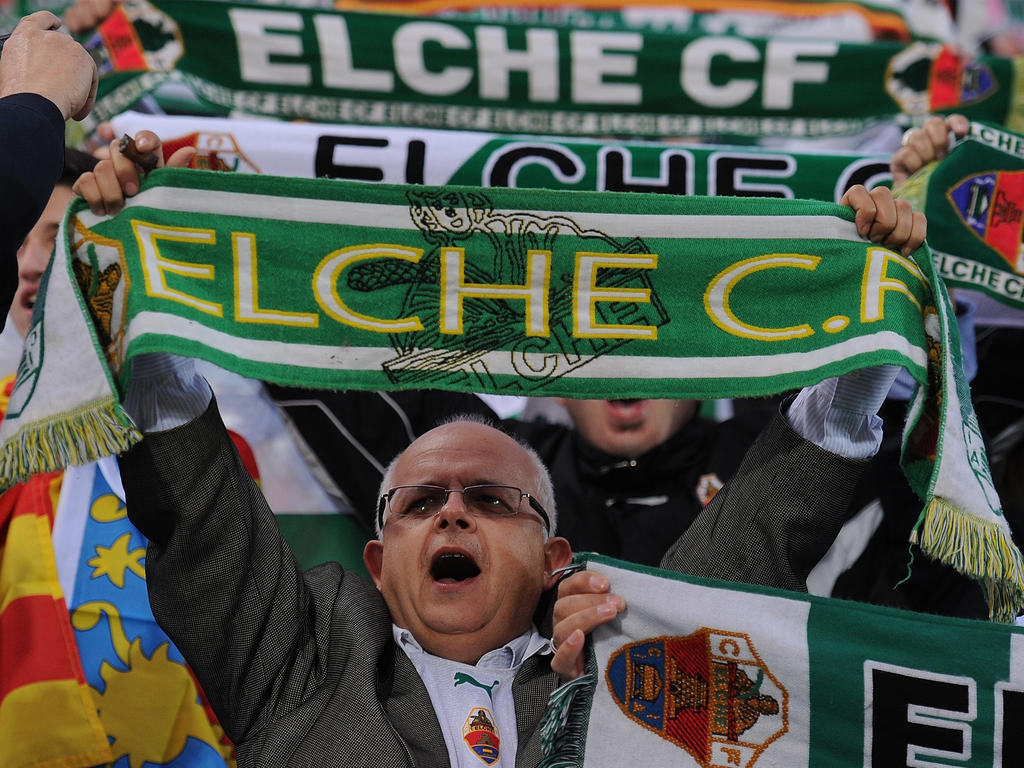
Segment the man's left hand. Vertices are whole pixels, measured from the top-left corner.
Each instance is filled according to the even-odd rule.
[[[597,627],[612,620],[627,607],[625,601],[620,595],[609,592],[610,584],[606,576],[588,571],[581,571],[563,580],[558,586],[558,597],[554,607],[554,619],[553,642],[556,649],[551,664],[553,670],[564,680],[570,681],[583,675],[584,663],[583,651],[585,635]]]

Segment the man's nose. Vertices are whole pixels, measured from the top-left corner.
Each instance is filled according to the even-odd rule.
[[[465,503],[464,493],[456,491],[447,493],[447,498],[435,517],[435,524],[442,530],[452,526],[467,530],[475,527],[475,518],[471,513]]]

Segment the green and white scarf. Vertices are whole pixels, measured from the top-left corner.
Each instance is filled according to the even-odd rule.
[[[123,449],[137,437],[120,410],[109,364],[126,385],[133,355],[157,350],[198,357],[250,377],[313,388],[409,389],[424,388],[527,395],[697,398],[759,395],[792,389],[858,368],[886,363],[904,365],[921,384],[909,411],[903,460],[909,480],[927,504],[918,530],[923,548],[984,582],[995,616],[1010,620],[1024,604],[1024,570],[1000,511],[960,363],[956,324],[925,247],[915,261],[858,238],[849,208],[808,201],[367,184],[165,169],[153,173],[119,216],[100,219],[75,202],[64,223],[60,247],[37,308],[7,418],[0,427],[0,466],[5,484],[38,471]]]
[[[693,34],[728,34],[744,36],[769,37],[781,35],[853,41],[927,39],[952,41],[956,32],[950,11],[945,5],[917,0],[876,0],[872,2],[849,0],[704,0],[647,0],[641,5],[631,5],[611,0],[524,0],[509,4],[499,4],[483,0],[336,0],[335,8],[349,10],[472,18],[489,21],[570,25],[585,28],[605,29],[618,27],[672,31]]]
[[[819,39],[750,38],[622,29],[581,29],[239,4],[202,0],[124,0],[86,43],[100,62],[100,93],[92,115],[106,120],[166,83],[185,85],[199,100],[187,111],[207,110],[222,116],[232,111],[316,121],[557,135],[676,137],[682,136],[805,137],[854,134],[874,123],[951,109],[1006,125],[1022,125],[1019,62],[991,57],[968,62],[939,43],[841,43]]]
[[[197,148],[191,167],[275,175],[400,183],[453,184],[574,190],[654,192],[683,195],[717,195],[798,198],[839,201],[849,187],[857,183],[870,187],[890,184],[889,156],[836,152],[812,154],[734,147],[645,142],[617,142],[476,132],[237,119],[185,116],[160,116],[127,111],[111,120],[117,134],[134,134],[145,128],[160,135],[166,155],[186,145]]]
[[[613,591],[627,599],[626,612],[593,632],[587,647],[587,677],[555,691],[541,727],[547,755],[542,768],[614,768],[629,764],[713,768],[852,768],[915,765],[1019,766],[1024,758],[1024,628],[942,617],[656,571],[594,555],[586,555],[588,569],[607,575]]]
[[[925,211],[928,221],[928,237],[938,271],[948,285],[979,290],[1012,307],[1024,310],[1024,140],[1023,136],[982,123],[972,122],[966,137],[957,143],[947,157],[922,169],[901,186],[897,194],[910,200],[916,209]]]

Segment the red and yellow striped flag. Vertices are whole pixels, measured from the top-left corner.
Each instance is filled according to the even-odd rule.
[[[76,768],[112,762],[112,755],[83,672],[68,612],[59,584],[51,540],[51,529],[62,472],[38,476],[0,495],[0,765],[9,768]]]

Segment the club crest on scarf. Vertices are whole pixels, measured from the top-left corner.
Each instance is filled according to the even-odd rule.
[[[1022,251],[1022,235],[1024,228],[1024,172],[992,171],[969,176],[948,191],[947,195],[964,224],[988,246],[1000,254],[1018,274],[1024,274],[1024,255]]]
[[[683,637],[665,636],[645,639],[625,645],[610,656],[605,675],[608,687],[617,705],[629,719],[684,749],[704,768],[725,765],[749,768],[768,746],[788,730],[788,692],[762,662],[747,634],[704,628],[694,633]]]
[[[996,80],[988,66],[982,63],[968,62],[948,47],[935,44],[916,43],[906,48],[892,58],[887,67],[885,89],[907,114],[923,115],[933,111],[961,107],[981,101],[994,93],[997,88]]]
[[[72,266],[76,281],[90,311],[99,342],[112,364],[119,369],[124,359],[124,334],[125,312],[129,283],[128,273],[124,260],[123,246],[118,242],[97,235],[76,221],[72,242]]]
[[[170,71],[185,52],[179,27],[171,17],[143,0],[122,0],[84,44],[96,60],[100,76],[121,71]]]
[[[492,765],[500,759],[500,738],[491,713],[485,708],[473,708],[463,727],[463,739],[475,755],[486,765]]]
[[[391,342],[397,356],[383,365],[394,382],[415,382],[417,386],[494,383],[485,356],[494,350],[508,349],[510,367],[520,376],[519,387],[536,388],[628,343],[637,329],[655,338],[657,329],[671,321],[645,270],[656,265],[656,257],[640,237],[621,240],[598,230],[584,228],[569,216],[496,210],[489,197],[477,190],[409,190],[409,215],[433,249],[416,263],[378,260],[348,269],[348,288],[365,292],[411,284],[402,301],[402,315],[420,317],[424,329],[392,335]],[[590,288],[596,293],[642,295],[644,299],[593,301],[591,323],[605,331],[598,338],[574,333],[574,286],[570,281],[550,286],[549,311],[537,312],[529,292],[538,289],[549,292],[537,266],[562,240],[572,238],[608,256],[601,270],[601,284]],[[442,297],[440,319],[434,280],[423,277],[442,272],[459,276],[449,281],[480,300],[462,303],[461,296]],[[539,321],[547,326],[533,335],[559,340],[559,354],[537,354],[530,328]],[[634,258],[624,270],[616,261],[615,254],[628,254]],[[443,352],[453,333],[459,334],[459,348]],[[458,315],[458,331],[451,331],[448,325]],[[646,256],[650,264],[640,266],[635,259]],[[523,338],[524,316],[528,334]],[[619,334],[606,333],[614,327]]]
[[[219,171],[228,171],[248,173],[262,173],[260,169],[242,150],[237,139],[232,133],[216,131],[203,130],[164,140],[161,145],[166,158],[179,149],[185,147],[194,147],[198,151],[189,164],[190,168]]]

